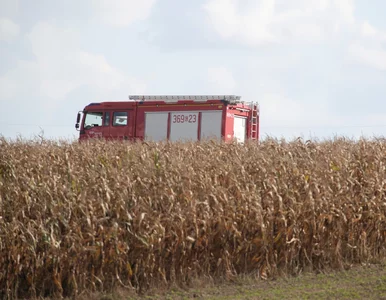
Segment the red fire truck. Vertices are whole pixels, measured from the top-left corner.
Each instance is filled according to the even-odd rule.
[[[186,95],[182,96],[172,95],[134,95],[129,97],[129,101],[91,103],[78,113],[76,127],[80,132],[79,140],[94,138],[152,141],[168,140],[173,141],[194,141],[214,138],[226,141],[237,141],[242,143],[248,140],[259,140],[259,105],[254,102],[247,103],[241,101],[241,96],[227,95]]]

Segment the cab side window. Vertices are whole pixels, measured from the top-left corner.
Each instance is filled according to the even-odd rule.
[[[128,113],[126,112],[114,112],[113,117],[113,126],[126,126],[128,123]]]
[[[109,126],[110,124],[110,112],[106,112],[105,115],[104,122],[104,126]]]

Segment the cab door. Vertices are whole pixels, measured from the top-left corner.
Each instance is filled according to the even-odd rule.
[[[82,137],[80,138],[102,138],[107,136],[109,132],[109,114],[101,110],[102,111],[89,111],[85,112],[83,128],[81,129],[81,133]]]
[[[133,121],[135,121],[133,117],[133,112],[135,112],[131,109],[132,110],[115,110],[111,111],[111,121],[110,134],[109,134],[112,139],[127,140],[131,140],[133,137]]]
[[[105,111],[103,117],[103,136],[105,139],[109,139],[110,137],[111,119],[111,112],[109,111]]]

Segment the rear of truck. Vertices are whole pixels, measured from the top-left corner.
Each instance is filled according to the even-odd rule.
[[[258,107],[256,103],[244,103],[240,101],[240,97],[229,95],[221,96],[205,95],[201,96],[191,95],[187,96],[130,96],[130,98],[139,102],[137,109],[137,118],[136,123],[137,129],[136,134],[140,139],[158,141],[166,140],[175,141],[194,141],[211,139],[227,141],[232,141],[245,142],[246,139],[258,140]]]

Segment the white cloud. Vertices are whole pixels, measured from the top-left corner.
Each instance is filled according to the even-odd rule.
[[[292,126],[299,121],[299,118],[304,114],[304,110],[303,106],[299,103],[280,94],[276,93],[267,93],[262,96],[260,103],[260,106],[262,106],[262,112],[261,116],[262,122],[268,126]]]
[[[204,6],[204,8],[207,13],[212,24],[221,37],[226,39],[236,37],[240,38],[243,42],[252,43],[262,43],[275,41],[274,37],[269,32],[267,27],[272,17],[274,8],[273,5],[274,4],[273,0],[264,0],[260,3],[255,3],[250,7],[249,12],[243,15],[238,12],[237,6],[238,2],[235,0],[209,0]]]
[[[335,5],[339,13],[343,20],[344,21],[350,24],[353,24],[355,20],[354,17],[354,11],[355,7],[354,6],[354,0],[334,0],[333,3],[333,5]]]
[[[19,1],[17,0],[1,0],[0,3],[0,17],[4,17],[9,18],[13,17],[18,13],[19,9]]]
[[[378,47],[368,47],[364,46],[359,43],[356,43],[349,46],[348,52],[350,56],[350,58],[358,63],[374,68],[379,70],[386,71],[386,51],[385,51]]]
[[[378,32],[376,28],[375,28],[366,21],[364,22],[363,23],[361,29],[361,34],[366,37],[376,37],[378,34]]]
[[[87,85],[93,89],[104,91],[113,91],[120,88],[124,88],[128,93],[129,89],[138,92],[144,92],[145,84],[136,79],[128,76],[110,65],[106,60],[104,56],[87,52],[79,48],[79,43],[80,37],[76,31],[58,28],[48,23],[41,23],[37,24],[28,35],[28,39],[31,45],[36,61],[32,62],[19,61],[18,66],[0,78],[0,86],[7,86],[1,98],[6,97],[11,98],[16,96],[27,87],[40,95],[45,96],[53,100],[57,100],[65,98],[68,93],[81,86]],[[15,89],[15,83],[23,83],[23,87]],[[35,88],[31,86],[37,86],[37,92]],[[28,84],[33,81],[34,85]]]
[[[292,36],[308,40],[309,41],[319,41],[325,38],[325,33],[323,27],[316,24],[293,24],[289,29],[288,27],[288,32],[290,32]]]
[[[0,18],[0,41],[11,41],[18,37],[20,30],[19,25],[18,25],[11,20],[6,18]]]
[[[290,2],[282,0],[261,0],[249,1],[243,5],[240,0],[207,0],[203,8],[215,30],[223,39],[235,39],[247,44],[251,45],[282,42],[289,39],[305,39],[315,41],[321,41],[329,34],[335,33],[343,25],[352,25],[354,21],[354,6],[352,0],[295,0]]]
[[[104,23],[112,26],[121,27],[127,26],[133,22],[143,20],[148,18],[151,12],[152,8],[156,2],[156,0],[92,0],[93,7],[96,13],[96,17],[104,22]]]
[[[17,90],[17,84],[15,80],[14,79],[7,76],[8,77],[0,77],[0,99],[5,99],[10,98],[14,95]]]
[[[366,38],[369,38],[376,42],[386,42],[386,33],[372,26],[369,22],[366,21],[362,23],[360,30],[361,35]]]
[[[236,86],[236,82],[232,74],[227,68],[223,67],[210,67],[212,68],[208,68],[207,75],[207,79],[211,86],[211,88],[214,94],[224,94],[233,93],[234,90]]]
[[[38,67],[37,63],[29,61],[19,60],[16,64],[15,68],[11,69],[3,75],[0,79],[0,102],[6,102],[16,100],[22,102],[34,95],[39,94],[39,86],[41,78],[41,74]]]
[[[384,45],[386,42],[386,32],[383,31],[371,25],[368,21],[364,21],[358,28],[360,35],[358,39],[350,44],[348,48],[348,58],[352,61],[365,66],[373,68],[379,70],[386,71],[386,52],[384,49]]]
[[[292,127],[297,126],[306,128],[307,127],[329,125],[333,122],[335,122],[328,117],[328,108],[326,102],[317,102],[303,101],[298,99],[294,99],[288,96],[283,92],[266,92],[261,97],[259,101],[261,108],[261,122],[266,127]]]

